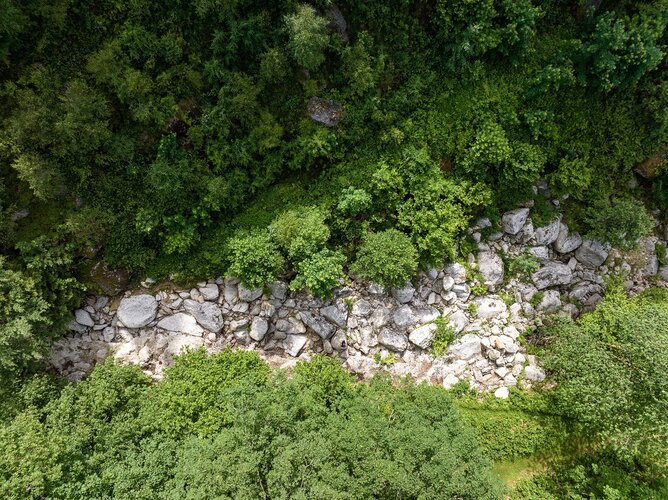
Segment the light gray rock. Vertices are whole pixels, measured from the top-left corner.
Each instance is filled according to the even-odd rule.
[[[418,319],[414,311],[408,305],[404,304],[395,310],[392,317],[395,324],[399,327],[405,327],[410,326],[417,323]]]
[[[393,289],[392,294],[399,304],[404,304],[410,302],[413,298],[415,292],[415,288],[413,287],[411,283],[407,283],[404,287],[397,289]]]
[[[368,301],[364,299],[360,299],[354,303],[351,312],[353,316],[360,317],[368,317],[372,310],[372,306]]]
[[[294,357],[298,357],[304,348],[308,340],[307,335],[298,335],[288,335],[282,342],[284,351],[290,355]]]
[[[137,295],[125,298],[121,300],[117,313],[118,320],[125,326],[129,328],[140,328],[145,326],[155,319],[158,307],[158,303],[153,296],[145,294],[143,295]]]
[[[327,339],[333,335],[335,328],[332,324],[320,317],[315,317],[312,313],[303,311],[299,313],[301,320],[319,336],[323,339]]]
[[[456,298],[461,301],[467,301],[470,296],[471,292],[469,285],[465,284],[457,284],[452,287],[452,293],[454,293]]]
[[[211,283],[199,288],[200,293],[206,301],[214,301],[218,299],[219,295],[219,288],[215,283]]]
[[[405,335],[392,329],[385,328],[381,330],[378,339],[379,343],[386,348],[391,351],[398,352],[402,352],[408,348],[408,341]]]
[[[504,265],[502,260],[494,251],[484,251],[479,253],[478,258],[479,270],[483,277],[486,284],[497,285],[503,282],[504,272]]]
[[[68,323],[67,328],[68,330],[73,331],[79,333],[85,333],[88,331],[88,327],[85,326],[81,324],[74,320],[73,320]]]
[[[494,392],[494,396],[500,399],[507,399],[509,396],[509,391],[508,387],[504,386],[497,388]]]
[[[89,312],[85,310],[81,309],[77,309],[75,312],[75,318],[77,323],[84,326],[89,327],[93,327],[95,323],[94,322]]]
[[[459,378],[455,375],[453,373],[449,373],[444,378],[442,384],[445,389],[450,389],[459,382]]]
[[[343,106],[338,102],[313,96],[309,101],[308,106],[308,114],[312,120],[328,127],[333,127],[343,118]]]
[[[466,334],[459,341],[449,346],[449,354],[458,359],[467,360],[481,354],[482,350],[481,340],[478,336],[471,334]]]
[[[236,303],[238,298],[238,285],[235,283],[227,283],[224,288],[224,299],[226,303],[231,305]]]
[[[325,318],[340,327],[344,327],[346,325],[348,314],[347,308],[334,305],[329,305],[331,306],[324,307],[320,309],[320,314]]]
[[[511,235],[516,235],[521,230],[525,223],[529,214],[529,208],[520,208],[503,214],[501,221],[502,226],[505,232]]]
[[[196,336],[202,336],[204,331],[198,324],[194,317],[185,313],[177,313],[173,315],[165,317],[158,322],[157,327],[167,331],[181,333]]]
[[[281,301],[285,299],[286,297],[288,287],[286,283],[282,282],[274,282],[276,283],[269,284],[268,287],[270,289],[272,297]]]
[[[371,324],[377,328],[384,326],[390,321],[391,315],[390,310],[385,307],[379,307],[373,311],[371,315],[369,320]]]
[[[466,268],[462,265],[458,263],[451,263],[445,267],[444,272],[446,275],[450,276],[454,279],[455,283],[460,284],[465,282],[467,275]]]
[[[540,269],[532,275],[532,279],[538,290],[541,290],[551,286],[567,285],[572,282],[573,276],[570,267],[559,262],[548,262]]]
[[[455,281],[453,277],[449,275],[445,275],[442,280],[442,290],[443,292],[447,292],[451,290],[455,284]]]
[[[250,333],[249,334],[252,339],[257,342],[261,341],[265,336],[268,330],[269,326],[268,321],[264,318],[255,316],[251,323]]]
[[[604,263],[608,256],[610,246],[594,240],[584,240],[577,250],[575,254],[576,259],[582,264],[587,267],[594,268],[598,267]]]
[[[239,283],[238,290],[238,296],[240,301],[247,302],[251,302],[261,297],[263,292],[261,288],[253,289],[249,289],[240,284]]]
[[[540,382],[545,380],[545,373],[540,367],[536,366],[526,366],[524,370],[524,377],[528,380],[534,382]]]
[[[545,292],[543,297],[540,303],[538,304],[537,309],[546,313],[553,313],[558,312],[561,306],[560,294],[558,290],[549,290]]]
[[[477,220],[476,225],[479,229],[482,229],[493,226],[489,218],[484,217]]]
[[[566,254],[575,251],[582,243],[582,237],[577,233],[570,234],[568,228],[565,224],[561,223],[559,225],[559,233],[553,244],[553,248],[558,252],[562,254]]]
[[[658,272],[660,279],[664,281],[668,281],[668,265],[664,265],[659,268]]]
[[[548,248],[545,246],[536,246],[528,249],[528,254],[540,260],[549,260],[550,257]]]
[[[497,298],[487,297],[477,297],[474,302],[476,306],[476,317],[483,319],[489,319],[498,317],[507,312],[507,306],[503,300]]]
[[[448,326],[453,329],[454,333],[457,334],[461,332],[469,323],[466,313],[459,309],[454,312],[448,317]]]
[[[102,330],[102,336],[104,341],[107,342],[112,342],[116,335],[116,329],[113,327],[107,327]]]
[[[546,226],[536,229],[534,236],[534,241],[537,246],[547,246],[555,242],[559,236],[560,228],[561,223],[559,219],[554,219],[551,223]]]
[[[224,318],[222,310],[215,303],[207,302],[199,303],[192,300],[188,299],[184,301],[185,309],[194,317],[199,324],[207,330],[218,334],[224,327]]]
[[[434,337],[437,327],[434,323],[430,323],[419,327],[414,330],[409,334],[409,341],[422,349],[428,349],[430,346]]]

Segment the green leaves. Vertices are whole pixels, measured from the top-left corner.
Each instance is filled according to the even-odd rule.
[[[108,364],[97,367],[88,379],[64,389],[60,395],[44,406],[28,408],[9,421],[0,423],[0,494],[4,498],[83,497],[108,498],[344,498],[457,498],[496,499],[500,494],[499,486],[490,473],[490,462],[482,456],[471,428],[464,424],[445,389],[406,382],[396,388],[389,379],[380,377],[359,385],[334,359],[317,356],[310,362],[297,364],[292,380],[277,372],[272,373],[254,352],[226,351],[209,356],[201,352],[184,354],[161,382],[153,384],[138,369]]]
[[[386,287],[401,287],[412,277],[417,268],[418,254],[411,242],[409,237],[395,229],[389,229],[382,232],[367,234],[358,250],[357,256],[350,268],[353,274],[363,279],[369,280]]]
[[[628,300],[621,291],[606,298],[596,311],[587,315],[577,323],[559,322],[552,329],[555,342],[548,361],[558,383],[557,396],[564,411],[579,420],[587,432],[596,434],[606,445],[623,459],[635,459],[647,464],[665,465],[668,424],[668,383],[663,375],[668,367],[668,357],[665,350],[656,348],[668,341],[668,311],[665,294]]]
[[[229,258],[230,262],[229,273],[233,276],[239,278],[244,285],[253,288],[261,287],[278,279],[285,270],[285,261],[276,244],[271,238],[267,231],[259,231],[245,236],[238,236],[231,239],[227,245],[230,254]]]
[[[309,70],[315,70],[324,62],[325,58],[323,52],[329,43],[329,36],[327,32],[328,21],[323,17],[317,16],[314,8],[309,5],[303,4],[297,8],[297,13],[285,16],[285,23],[289,34],[290,40],[288,45],[294,59],[298,64]]]

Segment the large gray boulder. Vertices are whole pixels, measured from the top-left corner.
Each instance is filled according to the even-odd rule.
[[[479,253],[478,260],[479,270],[484,279],[486,284],[496,285],[502,283],[504,275],[504,265],[502,260],[494,251],[484,251]]]
[[[565,264],[558,262],[548,262],[540,269],[532,275],[532,280],[538,290],[541,290],[552,286],[567,285],[572,282],[573,277],[571,269]]]
[[[534,236],[534,241],[537,246],[546,246],[551,244],[555,242],[559,235],[560,229],[560,224],[561,224],[559,219],[554,219],[551,223],[546,226],[536,229]]]
[[[320,317],[316,317],[309,312],[301,311],[300,316],[301,320],[319,336],[323,339],[327,339],[333,335],[335,328],[331,323]]]
[[[211,283],[199,288],[198,290],[203,297],[207,301],[214,301],[218,299],[219,295],[219,288],[215,283]]]
[[[466,282],[467,273],[466,268],[462,264],[458,263],[452,263],[445,266],[444,273],[454,279],[455,283],[460,284]]]
[[[507,312],[507,306],[503,300],[497,298],[487,297],[480,297],[475,300],[476,312],[477,317],[483,319],[489,319],[497,317]]]
[[[410,282],[401,288],[395,289],[392,292],[392,294],[399,304],[403,304],[411,301],[415,293],[415,289]]]
[[[348,314],[348,312],[346,308],[334,305],[331,305],[320,309],[320,313],[323,317],[340,327],[344,327],[346,325]]]
[[[128,297],[122,299],[117,312],[117,316],[123,325],[129,328],[140,328],[145,326],[155,319],[158,307],[158,303],[153,296],[145,294]]]
[[[318,97],[313,97],[309,100],[308,107],[308,114],[312,120],[328,127],[332,127],[339,123],[343,116],[343,106],[338,102]]]
[[[417,323],[418,319],[414,311],[408,305],[404,304],[395,310],[393,316],[393,320],[395,324],[399,327],[405,327],[410,326]]]
[[[521,208],[505,213],[502,217],[501,223],[504,230],[507,234],[515,235],[521,230],[525,223],[529,214],[529,208]]]
[[[564,224],[560,222],[559,229],[559,233],[553,244],[553,248],[558,252],[564,254],[575,251],[582,243],[582,239],[578,233],[570,234],[568,227]]]
[[[467,360],[482,353],[481,338],[472,334],[468,334],[461,337],[458,342],[449,346],[449,354],[458,359]]]
[[[76,309],[75,312],[75,318],[77,323],[84,326],[89,327],[93,327],[95,323],[94,322],[89,312],[83,309]]]
[[[412,331],[409,335],[409,341],[422,349],[428,349],[430,346],[434,337],[437,327],[435,323],[429,323],[421,326]]]
[[[308,337],[307,335],[299,334],[294,335],[288,335],[283,341],[283,347],[284,351],[294,357],[298,357],[307,343]]]
[[[218,334],[224,327],[224,319],[222,311],[216,304],[209,302],[199,303],[190,299],[184,301],[185,309],[194,317],[199,324],[207,330]]]
[[[258,342],[262,340],[265,336],[268,330],[269,326],[268,321],[264,318],[256,316],[252,321],[250,331],[250,336],[254,341]]]
[[[261,297],[263,293],[262,288],[249,289],[240,284],[239,283],[238,290],[238,296],[240,301],[247,302],[251,302]]]
[[[584,240],[577,250],[575,254],[576,259],[586,267],[594,268],[598,267],[604,263],[608,256],[610,247],[607,245],[595,240]]]
[[[454,332],[456,334],[460,333],[469,323],[466,313],[459,308],[448,317],[448,325]]]
[[[202,336],[204,331],[197,323],[194,317],[185,313],[179,313],[165,317],[158,322],[157,327],[166,331],[175,332],[196,336]]]
[[[408,348],[408,341],[405,335],[392,329],[388,328],[383,328],[378,337],[379,343],[387,349],[391,351],[398,352],[402,352]]]

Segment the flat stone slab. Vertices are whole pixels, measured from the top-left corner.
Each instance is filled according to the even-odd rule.
[[[179,313],[165,317],[158,322],[157,327],[166,331],[177,332],[195,336],[202,336],[204,330],[199,325],[193,316],[183,313]]]

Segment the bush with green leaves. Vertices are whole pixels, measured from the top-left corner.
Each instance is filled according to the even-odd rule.
[[[297,7],[297,12],[286,16],[285,22],[290,38],[288,45],[294,59],[298,64],[309,70],[315,70],[324,62],[325,58],[323,52],[329,43],[328,26],[328,22],[325,17],[318,16],[314,8],[309,5],[303,4]]]
[[[386,287],[399,287],[404,285],[413,275],[417,269],[419,255],[407,235],[395,229],[389,229],[378,233],[370,233],[366,235],[359,249],[355,260],[350,267],[351,272],[359,277],[379,284]]]
[[[295,262],[311,257],[317,252],[323,248],[330,236],[330,231],[325,222],[325,215],[320,209],[313,207],[306,207],[287,211],[276,218],[269,228],[270,235],[289,259]]]
[[[286,265],[285,260],[281,254],[278,247],[267,231],[259,231],[243,236],[237,236],[230,239],[228,243],[229,258],[230,262],[229,273],[240,280],[246,286],[253,288],[261,287],[278,279],[285,270]]]
[[[641,202],[628,199],[618,199],[610,202],[606,200],[598,200],[587,211],[584,218],[589,227],[588,236],[592,238],[608,242],[619,249],[630,250],[636,246],[640,238],[650,234],[654,226],[654,221]]]
[[[295,291],[300,290],[305,290],[314,296],[322,298],[328,298],[332,296],[334,288],[340,285],[340,281],[344,275],[343,268],[346,258],[341,252],[324,249],[302,260],[295,265],[295,270],[297,274],[290,284],[290,289]]]
[[[431,351],[435,357],[440,357],[447,353],[449,345],[454,341],[455,337],[454,331],[448,324],[446,318],[440,316],[435,320],[436,328],[437,326],[431,345]]]
[[[189,353],[167,372],[165,380],[154,385],[137,367],[120,366],[110,362],[96,368],[87,379],[50,396],[43,406],[28,405],[0,425],[0,495],[4,498],[86,497],[105,498],[287,498],[291,497],[376,498],[499,498],[501,487],[491,474],[490,461],[481,454],[473,430],[463,422],[445,389],[405,382],[396,388],[387,377],[379,377],[367,383],[356,383],[335,360],[317,356],[311,363],[298,363],[293,380],[278,372],[272,373],[255,352],[229,351],[217,354]]]
[[[668,296],[662,291],[628,300],[622,289],[612,288],[596,310],[576,322],[561,320],[551,329],[554,340],[547,365],[558,383],[557,394],[559,403],[564,412],[579,421],[587,434],[599,437],[605,448],[613,451],[625,460],[637,460],[666,468],[665,458],[668,454],[668,381],[663,375],[668,367],[667,351],[656,347],[668,341]]]

